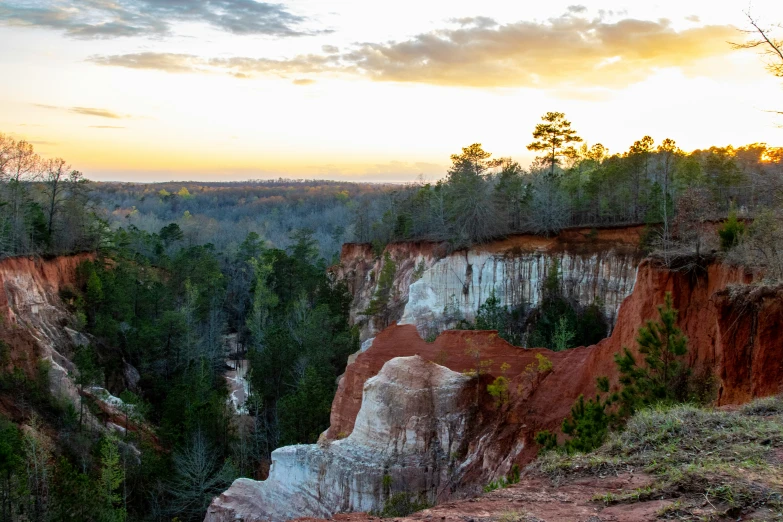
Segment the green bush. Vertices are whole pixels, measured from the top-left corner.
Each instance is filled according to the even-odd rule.
[[[382,509],[377,515],[383,518],[405,517],[415,512],[429,508],[432,505],[425,500],[422,495],[415,495],[405,492],[399,492],[394,494],[386,500]]]
[[[727,251],[737,245],[744,234],[746,229],[745,224],[739,221],[737,217],[736,209],[732,206],[727,219],[718,231],[721,249]]]

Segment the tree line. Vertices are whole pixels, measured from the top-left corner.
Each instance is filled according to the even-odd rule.
[[[44,159],[35,152],[33,145],[24,140],[17,140],[0,132],[0,257],[25,254],[52,254],[94,249],[97,245],[102,224],[95,218],[89,197],[89,185],[82,173],[74,169],[62,158]]]
[[[681,200],[697,199],[704,203],[698,217],[701,221],[724,218],[733,206],[745,216],[753,216],[759,209],[775,206],[783,188],[783,150],[757,144],[740,147],[713,147],[688,153],[681,150],[671,138],[657,143],[648,135],[637,141],[625,152],[612,154],[600,143],[590,146],[583,142],[563,113],[549,112],[535,128],[528,149],[542,153],[528,170],[510,158],[494,158],[476,142],[451,157],[452,165],[444,179],[435,183],[412,184],[382,197],[383,213],[375,220],[359,206],[356,218],[356,237],[361,242],[373,242],[380,246],[392,241],[423,239],[452,242],[457,248],[483,242],[512,233],[554,234],[565,227],[645,224],[662,227],[669,240],[674,237]]]

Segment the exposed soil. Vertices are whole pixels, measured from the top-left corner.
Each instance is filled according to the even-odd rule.
[[[618,476],[602,477],[598,476],[582,477],[554,486],[547,477],[535,476],[524,477],[518,484],[470,499],[448,502],[403,518],[385,519],[399,521],[464,522],[534,522],[538,521],[555,522],[632,522],[657,519],[657,514],[663,507],[672,504],[673,500],[654,500],[646,502],[608,506],[593,499],[609,493],[616,495],[648,485],[653,479],[647,475],[626,473]],[[363,513],[337,514],[333,520],[349,522],[380,521],[384,519]],[[298,519],[303,522],[314,522],[314,519]]]

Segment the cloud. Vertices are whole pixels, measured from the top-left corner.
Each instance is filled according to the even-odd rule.
[[[125,115],[121,115],[107,109],[88,107],[62,107],[44,104],[33,104],[37,107],[53,110],[62,110],[82,115],[113,119],[122,119],[130,116]]]
[[[315,83],[316,83],[316,81],[312,79],[302,78],[300,79],[295,79],[291,82],[295,85],[302,86],[311,85]]]
[[[706,26],[676,31],[668,20],[651,21],[630,19],[608,22],[600,18],[589,19],[568,14],[543,23],[525,21],[491,27],[480,25],[421,34],[407,41],[362,44],[344,58],[375,80],[478,87],[505,87],[590,86],[616,87],[643,80],[660,68],[683,66],[699,59],[729,52],[727,40],[737,34],[731,26]]]
[[[732,49],[726,42],[736,36],[736,28],[724,25],[707,25],[678,31],[665,19],[653,21],[627,18],[610,22],[601,16],[591,19],[574,13],[579,6],[573,6],[565,15],[542,22],[522,21],[503,25],[484,17],[450,20],[458,26],[420,34],[406,41],[377,43],[359,43],[339,54],[330,49],[323,54],[308,54],[280,60],[244,57],[207,59],[191,55],[156,53],[143,53],[109,56],[95,56],[89,59],[97,64],[180,72],[221,72],[247,76],[260,74],[281,76],[332,73],[358,75],[377,81],[406,82],[469,87],[614,88],[641,81],[663,68],[686,67],[706,58],[723,55]]]
[[[202,68],[206,67],[206,63],[201,59],[193,55],[170,53],[143,52],[130,54],[107,56],[94,56],[89,58],[88,61],[107,66],[116,66],[134,69],[139,69],[160,70],[173,73],[198,72]]]
[[[218,58],[204,58],[189,54],[142,52],[128,54],[104,56],[98,55],[90,57],[87,61],[106,66],[116,66],[136,69],[157,70],[172,73],[228,73],[236,77],[245,78],[258,73],[284,76],[291,74],[304,74],[343,70],[339,55],[303,55],[290,59],[277,60],[273,59],[242,57]]]
[[[115,119],[121,119],[124,117],[105,109],[94,108],[84,107],[73,107],[68,110],[75,113],[90,116],[95,116],[104,118]]]
[[[121,126],[101,125],[92,125],[88,127],[90,128],[101,129],[124,129],[127,127]]]
[[[199,22],[220,30],[240,35],[294,36],[308,34],[295,28],[306,20],[288,11],[284,5],[253,0],[81,0],[77,2],[68,2],[57,0],[42,2],[35,0],[6,0],[0,4],[0,21],[12,25],[48,28],[64,32],[67,36],[83,39],[127,37],[132,36],[157,36],[170,34],[172,24],[178,22]]]

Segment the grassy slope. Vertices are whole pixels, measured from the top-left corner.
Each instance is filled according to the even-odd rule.
[[[595,501],[607,505],[622,503],[628,504],[658,499],[674,499],[658,513],[659,517],[689,520],[711,520],[749,516],[756,520],[783,520],[783,396],[757,400],[734,411],[702,409],[687,405],[643,411],[633,417],[623,432],[612,434],[608,442],[592,453],[580,455],[547,454],[540,457],[534,466],[558,483],[580,475],[611,475],[630,472],[640,472],[652,475],[655,479],[650,486],[626,492],[596,496]]]

